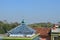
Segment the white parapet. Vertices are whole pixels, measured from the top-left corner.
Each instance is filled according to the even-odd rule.
[[[60,28],[55,28],[57,29],[52,29],[52,32],[60,32]]]

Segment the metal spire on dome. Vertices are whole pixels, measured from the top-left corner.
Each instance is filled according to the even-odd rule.
[[[25,24],[24,19],[23,19],[21,23],[23,26]]]
[[[24,19],[23,18],[22,23],[24,23]]]

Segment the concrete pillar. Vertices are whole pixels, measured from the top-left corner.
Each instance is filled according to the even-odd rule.
[[[51,36],[51,40],[54,40],[54,36]]]

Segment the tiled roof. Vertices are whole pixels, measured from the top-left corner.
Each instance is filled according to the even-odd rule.
[[[50,32],[50,28],[33,28],[37,31],[36,32],[40,34],[41,37],[41,35],[44,36],[48,36],[49,34],[48,33]]]
[[[40,34],[40,38],[43,38],[40,40],[47,40],[45,39],[50,40],[51,40],[51,35],[50,37],[49,33],[51,30],[51,28],[33,28],[37,31],[36,32]]]

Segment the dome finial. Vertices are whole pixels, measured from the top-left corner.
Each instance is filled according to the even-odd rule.
[[[24,23],[24,19],[23,18],[22,23]]]

